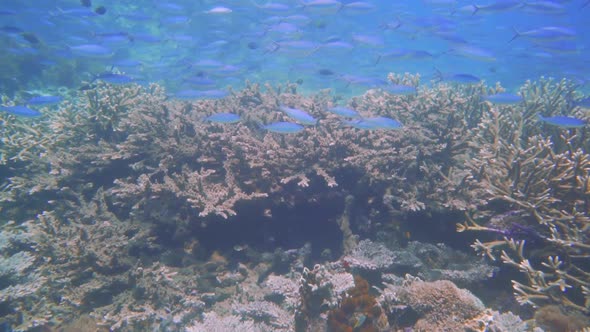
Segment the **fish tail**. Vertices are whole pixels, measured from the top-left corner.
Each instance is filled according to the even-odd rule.
[[[380,53],[377,57],[376,61],[375,61],[374,65],[377,65],[380,61],[382,56]]]
[[[299,7],[303,10],[305,10],[307,6],[305,2],[301,0],[296,1],[298,2],[301,7]]]
[[[309,52],[304,55],[304,57],[307,57],[316,53],[321,47],[321,45],[319,45],[313,49]]]
[[[474,4],[475,5],[471,5],[473,6],[473,10],[471,15],[473,16],[474,15],[479,11],[480,7],[478,7],[478,6]]]
[[[268,48],[267,48],[263,54],[273,53],[280,49],[280,44],[278,42],[274,41],[272,41],[273,47],[272,49]]]
[[[265,125],[262,121],[255,119],[257,120],[253,120],[253,121],[255,124],[257,129],[261,130],[265,130],[266,128],[265,129]]]
[[[521,36],[521,33],[513,26],[512,28],[514,32],[514,36],[507,42],[510,43],[517,38]]]
[[[436,72],[434,75],[434,77],[436,81],[436,83],[443,81],[443,74],[438,68],[434,67],[434,69]]]
[[[60,15],[64,13],[64,10],[60,7],[59,6],[55,7],[56,9],[56,11],[49,11],[50,16],[55,16]]]
[[[544,121],[545,119],[545,117],[544,117],[539,113],[538,112],[537,117],[540,119],[538,120]]]

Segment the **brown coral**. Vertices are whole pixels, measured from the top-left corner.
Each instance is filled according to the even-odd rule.
[[[382,316],[384,315],[374,296],[369,293],[369,285],[367,281],[358,275],[354,277],[355,287],[349,290],[347,296],[343,299],[338,308],[331,310],[328,314],[328,331],[333,332],[350,332],[354,331],[367,332],[376,332],[381,330],[378,326],[384,321]]]
[[[406,283],[405,287],[400,287],[397,294],[400,302],[406,304],[420,316],[413,328],[417,331],[445,331],[449,332],[454,331],[466,331],[465,326],[471,324],[471,320],[475,319],[483,312],[484,307],[480,300],[467,291],[456,287],[452,282],[444,280],[432,282],[424,282],[419,280]]]

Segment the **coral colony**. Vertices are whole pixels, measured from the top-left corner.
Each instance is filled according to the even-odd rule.
[[[65,99],[4,108],[0,114],[2,141],[0,146],[2,230],[0,234],[0,320],[4,330],[25,331],[468,331],[577,331],[589,326],[590,304],[590,141],[584,125],[590,116],[570,81],[547,79],[526,83],[517,94],[507,94],[500,85],[440,83],[423,84],[418,76],[389,74],[391,89],[371,89],[345,103],[327,90],[308,96],[297,92],[297,85],[265,86],[248,83],[245,88],[212,100],[170,99],[160,85],[112,84],[99,81]],[[469,242],[481,257],[430,241],[441,230]],[[298,227],[307,227],[319,240],[285,241],[284,231],[297,232]],[[494,284],[494,294],[485,293]]]

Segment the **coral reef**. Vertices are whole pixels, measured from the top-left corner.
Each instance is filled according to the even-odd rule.
[[[366,116],[377,115],[393,117],[403,122],[409,130],[399,131],[364,131],[343,127],[336,115],[324,111],[335,103],[327,91],[310,98],[295,93],[293,86],[262,91],[260,86],[250,83],[246,89],[220,100],[201,100],[189,102],[168,101],[163,90],[155,84],[145,88],[133,85],[115,87],[100,83],[96,88],[83,92],[72,101],[64,102],[59,111],[43,113],[47,116],[34,123],[22,123],[9,116],[6,143],[2,150],[3,161],[11,168],[18,168],[19,172],[6,181],[3,199],[15,201],[30,193],[57,192],[66,187],[77,191],[79,186],[107,187],[113,203],[124,212],[151,214],[150,205],[168,206],[183,202],[181,208],[194,218],[216,215],[226,218],[236,214],[236,202],[268,197],[289,202],[297,191],[285,190],[292,181],[303,189],[314,179],[323,179],[328,189],[337,186],[336,175],[345,171],[360,176],[381,192],[386,205],[405,211],[443,207],[465,209],[472,200],[468,192],[463,192],[465,176],[461,161],[468,149],[466,143],[471,132],[466,116],[477,104],[476,91],[452,89],[444,86],[421,91],[419,96],[397,96],[370,89],[363,97],[353,99],[350,103]],[[259,124],[286,119],[277,105],[290,105],[304,108],[319,119],[319,125],[296,135],[261,134]],[[217,110],[230,111],[243,117],[241,122],[232,126],[200,121]],[[435,114],[444,121],[427,121]]]
[[[559,306],[555,305],[549,305],[541,308],[535,313],[535,320],[538,325],[546,331],[582,331],[586,326],[586,328],[590,326],[590,318],[579,313],[567,314],[563,312]]]
[[[187,328],[186,332],[199,332],[208,331],[225,332],[242,331],[261,332],[266,331],[265,327],[258,324],[251,320],[245,320],[236,315],[227,316],[229,315],[221,316],[214,312],[204,313],[204,317],[202,322],[196,322]]]
[[[157,324],[173,326],[203,310],[203,302],[191,293],[197,286],[189,275],[181,276],[169,268],[139,256],[141,252],[156,252],[161,251],[150,236],[145,224],[121,221],[108,212],[102,191],[98,191],[96,196],[88,201],[69,202],[69,208],[65,211],[46,211],[11,232],[4,227],[2,236],[16,234],[10,238],[11,248],[30,248],[30,257],[35,257],[36,262],[25,267],[27,274],[17,278],[18,283],[2,289],[2,303],[10,303],[10,310],[3,318],[17,323],[14,330],[28,330],[34,327],[58,325],[79,316],[79,312],[90,312],[89,316],[113,329],[119,329],[126,326],[153,326]]]
[[[505,263],[516,268],[526,276],[526,280],[513,280],[513,286],[519,303],[540,306],[547,304],[558,304],[577,311],[586,312],[590,311],[590,267],[585,263],[590,255],[590,223],[589,212],[590,156],[588,152],[588,140],[584,138],[583,130],[565,129],[557,127],[539,126],[536,114],[550,115],[573,114],[586,120],[589,115],[579,107],[573,107],[569,101],[573,99],[575,86],[566,80],[558,81],[545,79],[535,83],[529,82],[520,90],[525,99],[524,105],[512,106],[496,106],[486,104],[481,123],[475,133],[473,145],[478,147],[478,154],[468,162],[476,180],[473,191],[479,190],[488,203],[467,216],[467,221],[458,225],[459,231],[483,231],[499,235],[497,239],[489,241],[476,241],[473,246],[477,251],[493,260],[499,258]],[[532,247],[525,251],[525,243]]]
[[[541,306],[559,304],[566,312],[587,312],[590,303],[589,199],[590,159],[584,129],[566,129],[537,123],[537,113],[545,116],[571,114],[582,119],[590,118],[584,109],[574,105],[575,85],[566,81],[529,82],[520,91],[525,100],[518,105],[493,105],[480,96],[504,90],[500,86],[435,84],[430,87],[420,85],[419,76],[389,75],[390,82],[418,87],[416,95],[393,95],[377,88],[350,100],[348,104],[364,116],[391,116],[405,125],[401,130],[362,130],[345,125],[338,116],[325,110],[337,104],[338,97],[325,90],[310,97],[297,93],[297,85],[272,87],[249,84],[219,100],[174,101],[158,86],[96,84],[95,88],[79,91],[57,107],[40,109],[43,115],[36,119],[23,119],[0,112],[2,143],[0,146],[0,301],[3,321],[18,330],[61,325],[86,312],[93,320],[114,330],[158,328],[176,329],[193,324],[193,331],[225,323],[226,326],[265,331],[317,330],[327,326],[329,312],[335,329],[353,330],[384,323],[376,307],[384,308],[391,326],[437,329],[448,323],[451,330],[492,328],[494,318],[511,320],[487,310],[470,295],[445,279],[467,288],[492,276],[498,268],[440,245],[430,245],[407,240],[382,243],[357,238],[380,230],[384,238],[402,237],[392,233],[393,224],[419,220],[415,217],[466,212],[458,230],[483,232],[473,246],[483,257],[498,259],[524,273],[524,278],[514,277],[513,286],[519,303]],[[302,269],[317,262],[311,261],[312,249],[277,249],[262,256],[256,249],[228,249],[224,242],[212,250],[199,247],[198,233],[220,220],[236,220],[242,216],[273,220],[273,212],[300,206],[331,207],[340,210],[322,219],[343,234],[325,256],[338,261]],[[262,131],[261,124],[289,120],[279,106],[303,108],[319,121],[294,136]],[[388,287],[377,301],[359,275],[378,288],[409,273],[425,280]],[[233,125],[203,120],[214,113],[233,112],[242,119]],[[391,324],[410,310],[421,319]],[[353,273],[358,291],[346,292],[353,286]],[[456,321],[444,321],[455,314]]]
[[[387,320],[382,311],[374,296],[369,293],[369,283],[360,276],[355,276],[354,280],[355,286],[348,291],[346,295],[342,300],[337,308],[329,312],[327,320],[328,324],[328,331],[339,332],[361,331],[365,332],[380,331],[385,331],[389,328]]]
[[[406,247],[394,247],[390,249],[383,244],[366,239],[359,242],[351,254],[342,258],[352,272],[360,274],[368,278],[379,280],[375,276],[375,272],[380,275],[393,273],[398,275],[413,274],[427,281],[442,280],[449,280],[463,286],[469,286],[492,277],[497,268],[489,265],[482,261],[450,249],[442,244],[436,245],[426,244],[414,241],[410,242]]]
[[[352,275],[345,273],[331,273],[323,265],[317,265],[311,270],[304,268],[300,281],[299,289],[300,299],[299,305],[295,312],[295,326],[297,331],[317,330],[321,325],[323,331],[325,328],[322,316],[326,314],[328,310],[334,308],[347,290],[353,287]]]
[[[404,303],[417,313],[419,318],[413,328],[418,331],[460,331],[471,325],[473,321],[477,321],[482,314],[485,308],[481,301],[474,296],[468,291],[457,288],[453,283],[444,280],[431,282],[425,282],[410,279],[402,287],[397,290],[396,294],[400,302]],[[471,330],[483,330],[482,328]]]
[[[522,321],[519,317],[510,313],[500,313],[484,307],[483,303],[469,291],[458,287],[450,281],[442,280],[429,282],[423,281],[418,278],[407,275],[403,278],[398,278],[392,283],[384,283],[385,287],[380,292],[379,301],[390,318],[390,322],[399,329],[407,329],[409,325],[413,331],[494,331],[498,332],[521,331],[530,331],[541,332],[544,331],[527,322]]]

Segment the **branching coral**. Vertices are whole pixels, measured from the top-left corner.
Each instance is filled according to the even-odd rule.
[[[503,228],[487,221],[495,215],[490,208],[468,217],[465,223],[458,225],[459,230],[489,231],[502,234],[500,239],[487,242],[477,241],[473,246],[479,253],[495,260],[499,255],[503,262],[519,269],[526,277],[526,284],[518,281],[513,281],[515,293],[519,302],[537,305],[548,303],[556,303],[578,311],[590,311],[590,271],[585,263],[590,256],[590,189],[590,156],[587,151],[588,143],[581,131],[540,126],[536,119],[536,114],[541,113],[546,116],[561,115],[569,110],[568,98],[572,97],[574,86],[566,81],[544,80],[538,83],[527,83],[520,92],[526,97],[524,105],[499,107],[488,105],[476,134],[473,144],[479,148],[479,154],[468,162],[478,182],[473,190],[480,191],[487,201],[508,211],[518,209],[531,217],[512,220]],[[541,242],[544,251],[526,252],[524,246],[527,240]]]
[[[96,197],[88,201],[70,202],[66,211],[46,211],[33,220],[26,222],[21,226],[27,239],[24,243],[33,250],[37,263],[28,267],[26,278],[20,278],[20,283],[15,285],[23,290],[17,292],[10,288],[2,289],[0,303],[9,303],[14,313],[4,318],[8,321],[17,321],[16,316],[21,316],[18,329],[26,330],[36,326],[56,325],[78,316],[80,312],[87,312],[98,321],[114,329],[119,329],[126,326],[154,326],[158,324],[179,324],[201,312],[204,304],[195,290],[196,282],[193,275],[184,276],[169,268],[158,263],[143,262],[134,252],[157,250],[145,224],[130,221],[126,222],[121,221],[108,211],[103,192],[98,190]]]
[[[467,144],[471,139],[473,128],[477,125],[480,112],[479,97],[485,90],[484,86],[455,87],[441,84],[431,88],[419,87],[416,95],[403,96],[385,93],[372,89],[360,98],[353,99],[352,103],[363,113],[375,114],[392,117],[401,121],[407,129],[400,135],[393,133],[357,133],[351,141],[350,149],[354,152],[344,161],[362,169],[371,180],[380,182],[386,189],[383,194],[385,203],[403,211],[414,211],[428,209],[451,209],[464,210],[477,204],[475,197],[468,189],[467,184],[473,180],[463,165],[473,149]],[[389,75],[389,79],[396,84],[408,84],[416,86],[420,78],[410,76]]]
[[[481,87],[456,89],[446,86],[419,89],[418,96],[397,96],[373,90],[349,103],[365,116],[388,116],[399,120],[409,129],[400,131],[360,130],[343,126],[340,119],[325,110],[334,105],[335,98],[325,90],[310,98],[296,93],[294,86],[263,89],[254,84],[221,100],[171,101],[157,84],[144,88],[134,85],[119,87],[99,83],[96,88],[83,92],[73,101],[64,102],[58,112],[50,113],[38,122],[42,133],[32,138],[17,128],[6,155],[10,158],[18,157],[23,140],[32,139],[36,151],[24,160],[28,163],[20,173],[8,179],[6,190],[12,200],[30,193],[50,192],[55,196],[63,187],[92,191],[103,187],[122,213],[129,212],[137,213],[156,201],[164,207],[180,207],[190,219],[212,215],[227,217],[235,214],[234,206],[238,202],[281,194],[280,201],[290,201],[288,188],[293,181],[303,190],[315,179],[323,179],[328,189],[338,186],[337,175],[345,171],[360,177],[384,196],[393,197],[385,202],[404,210],[439,208],[465,209],[471,201],[464,185],[469,180],[462,165],[469,149],[466,143],[469,139],[477,101],[475,97]],[[261,123],[290,120],[280,109],[281,105],[304,109],[319,120],[319,124],[296,135],[283,135],[265,132],[259,128]],[[242,119],[240,123],[228,125],[202,121],[205,117],[221,111],[238,114]],[[417,77],[396,78],[392,78],[417,83]]]
[[[76,277],[77,286],[59,296],[72,308],[95,305],[89,294],[118,292],[104,308],[103,315],[116,327],[165,314],[157,304],[147,313],[126,321],[116,311],[131,284],[123,276],[143,279],[132,285],[149,284],[161,274],[156,266],[152,272],[140,276],[130,272],[134,268],[150,269],[130,261],[128,251],[134,242],[153,243],[146,230],[154,224],[190,222],[204,224],[214,217],[227,218],[239,213],[239,203],[265,198],[269,204],[290,204],[299,199],[311,201],[318,197],[345,197],[355,190],[370,193],[367,204],[382,204],[374,210],[402,213],[419,210],[439,211],[476,210],[459,230],[486,230],[502,236],[491,242],[478,241],[474,247],[490,257],[499,258],[524,272],[528,281],[513,283],[522,303],[556,302],[577,310],[587,310],[590,302],[589,269],[580,262],[590,257],[589,232],[590,158],[587,153],[589,144],[583,132],[537,125],[536,115],[572,114],[587,119],[587,115],[572,106],[573,86],[568,81],[528,83],[522,90],[523,104],[498,106],[481,100],[481,94],[501,92],[501,86],[487,88],[482,84],[459,86],[440,84],[431,87],[419,86],[419,77],[390,75],[390,81],[418,87],[416,95],[397,95],[374,89],[348,103],[364,116],[386,116],[400,121],[405,126],[400,130],[364,130],[348,126],[336,115],[326,111],[338,99],[325,90],[311,97],[298,94],[294,85],[273,88],[250,84],[220,100],[173,101],[158,85],[143,87],[137,85],[113,86],[102,83],[61,104],[56,112],[43,111],[43,116],[31,122],[1,113],[3,143],[0,147],[0,163],[9,175],[2,179],[1,210],[35,233],[34,246],[39,257],[49,258],[39,270],[51,277],[41,285],[63,289]],[[260,124],[292,120],[280,110],[281,105],[303,109],[319,120],[295,135],[283,135],[262,130]],[[304,304],[298,309],[305,315],[326,312],[320,290],[330,282],[314,280],[315,268],[303,278],[301,293]],[[487,220],[499,213],[521,210],[522,218],[502,229]],[[219,111],[239,114],[241,121],[234,124],[214,123],[203,119]],[[531,237],[550,248],[550,252],[533,254],[524,250],[524,240],[531,246]],[[352,240],[355,227],[351,218],[345,236]],[[172,300],[185,296],[178,288],[169,291]],[[162,295],[155,290],[142,300],[151,301]],[[25,209],[9,209],[27,201]],[[24,223],[39,213],[36,222]],[[171,311],[182,312],[185,307],[179,306]],[[106,278],[107,273],[117,274],[117,278]],[[6,260],[16,253],[2,254]],[[387,215],[377,222],[390,220]]]

